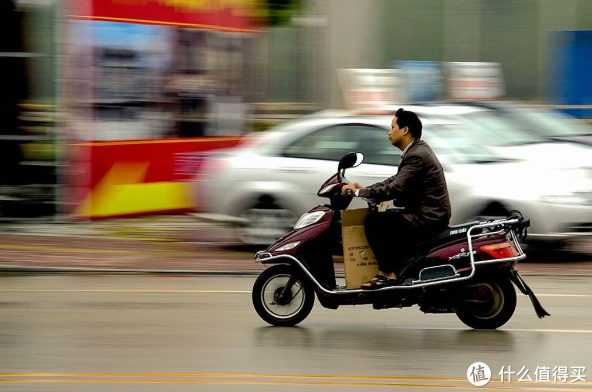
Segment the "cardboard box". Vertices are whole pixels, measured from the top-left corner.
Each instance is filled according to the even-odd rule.
[[[358,288],[364,283],[374,277],[378,272],[378,265],[375,257],[367,241],[364,230],[364,220],[368,213],[368,209],[357,209],[342,211],[342,224],[343,246],[346,286],[348,289],[353,288]]]

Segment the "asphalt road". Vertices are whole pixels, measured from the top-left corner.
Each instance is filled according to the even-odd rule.
[[[498,331],[471,331],[452,315],[424,315],[415,308],[376,311],[366,306],[326,310],[316,303],[312,313],[298,328],[268,327],[253,310],[249,293],[255,277],[215,277],[123,275],[56,275],[52,276],[0,275],[0,391],[278,391],[366,391],[378,388],[404,390],[473,389],[466,376],[469,365],[482,361],[492,369],[492,381],[484,388],[495,389],[556,391],[561,390],[592,391],[592,311],[592,276],[553,277],[547,276],[527,276],[526,280],[537,293],[543,305],[553,316],[542,320],[537,318],[527,297],[519,295],[518,308],[512,320]],[[519,382],[517,374],[512,375],[512,383],[499,381],[502,367],[517,373],[524,367],[528,376],[534,381],[537,367],[567,367],[568,376],[565,383],[551,381],[537,383]],[[587,382],[572,382],[574,369],[581,366],[586,368],[582,373]]]

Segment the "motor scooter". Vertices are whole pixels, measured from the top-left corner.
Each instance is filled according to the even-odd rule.
[[[524,294],[529,296],[539,319],[550,315],[543,308],[532,291],[514,268],[515,264],[526,257],[517,239],[525,239],[530,222],[517,211],[512,211],[507,218],[480,222],[476,221],[450,227],[405,251],[402,263],[405,267],[398,277],[402,284],[368,290],[360,288],[349,289],[336,283],[333,255],[342,245],[341,211],[346,210],[352,201],[352,195],[342,195],[342,187],[348,183],[344,170],[359,166],[363,160],[362,153],[348,153],[339,161],[337,173],[327,180],[318,191],[318,196],[328,198],[330,203],[316,206],[300,218],[292,230],[265,250],[256,253],[255,261],[267,267],[257,278],[252,291],[252,299],[255,310],[264,321],[275,326],[293,326],[303,321],[310,313],[314,305],[315,293],[322,307],[333,309],[343,305],[371,304],[375,309],[402,308],[417,305],[423,313],[455,313],[464,324],[475,329],[497,329],[511,319],[516,307],[516,293],[513,284]],[[376,210],[377,204],[367,199],[370,210]]]

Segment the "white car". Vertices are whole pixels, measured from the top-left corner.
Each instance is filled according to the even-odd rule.
[[[483,144],[496,149],[498,153],[506,157],[524,160],[539,167],[543,166],[552,169],[582,169],[592,174],[592,146],[580,141],[544,136],[539,126],[540,132],[536,132],[532,129],[537,126],[533,121],[527,125],[524,121],[519,121],[508,111],[493,110],[482,106],[458,105],[438,105],[419,108],[420,113],[433,118],[438,118],[442,121],[458,121],[462,126],[458,129],[465,137],[473,138],[476,143]],[[513,113],[521,113],[522,117],[532,118],[525,110],[517,110]],[[574,127],[583,125],[574,122]],[[553,118],[547,115],[543,120]],[[549,123],[548,128],[557,123]],[[532,112],[539,115],[541,121],[540,113]]]
[[[481,101],[479,102],[469,102],[470,105],[495,111],[498,114],[508,121],[513,122],[514,126],[552,141],[565,142],[569,142],[592,146],[592,124],[559,111],[542,107],[502,101]]]
[[[347,151],[363,152],[365,159],[362,165],[347,172],[349,180],[369,185],[396,174],[401,152],[390,144],[388,137],[392,115],[354,116],[342,111],[326,111],[279,126],[272,130],[255,136],[246,144],[238,148],[214,154],[208,160],[205,171],[199,174],[196,183],[197,205],[208,212],[197,216],[236,224],[238,236],[243,242],[253,244],[268,244],[291,229],[299,216],[314,206],[325,202],[315,194],[320,184],[336,172],[337,162]],[[513,209],[519,210],[532,222],[528,239],[562,241],[592,235],[592,184],[583,177],[584,170],[557,170],[532,164],[525,160],[511,159],[465,135],[471,128],[456,117],[431,114],[433,107],[405,107],[419,114],[424,126],[423,139],[431,145],[444,167],[452,206],[452,225],[484,217],[504,216]],[[362,199],[355,199],[350,208],[366,207]]]

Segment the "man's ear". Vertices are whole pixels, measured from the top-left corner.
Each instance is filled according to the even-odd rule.
[[[407,135],[409,133],[409,129],[408,126],[406,126],[401,130],[403,131],[403,135]]]

